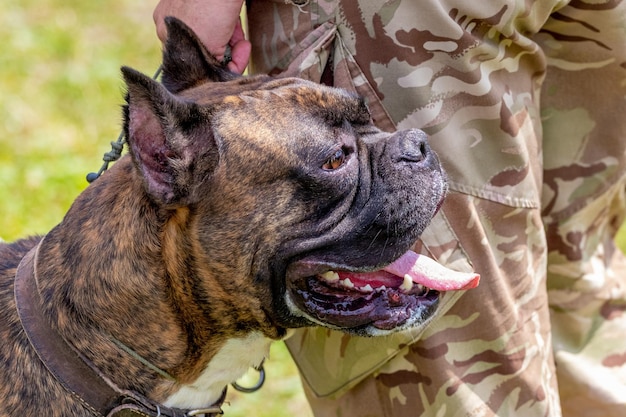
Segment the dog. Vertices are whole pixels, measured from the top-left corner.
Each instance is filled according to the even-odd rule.
[[[437,308],[439,291],[471,288],[478,283],[478,276],[443,270],[409,250],[441,205],[447,189],[445,175],[422,130],[385,133],[373,126],[365,101],[348,92],[295,78],[241,77],[228,71],[204,48],[190,29],[175,18],[167,18],[168,39],[164,47],[161,83],[127,67],[122,69],[127,88],[124,122],[128,153],[79,195],[61,222],[44,237],[33,237],[0,246],[0,416],[184,416],[217,414],[226,386],[265,358],[271,342],[286,337],[290,329],[316,324],[358,335],[377,336],[424,324]]]

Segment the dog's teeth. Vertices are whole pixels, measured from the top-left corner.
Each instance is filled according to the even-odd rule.
[[[342,284],[342,285],[348,288],[355,288],[355,286],[349,278],[347,278],[339,282]]]
[[[328,282],[335,282],[339,281],[339,274],[333,271],[328,271],[320,275],[322,279],[323,279]]]
[[[413,287],[413,281],[410,275],[406,274],[403,278],[403,282],[400,287],[399,287],[402,292],[408,293]]]
[[[369,284],[365,285],[367,286],[361,287],[358,289],[362,291],[365,292],[373,292],[373,289],[371,285]]]

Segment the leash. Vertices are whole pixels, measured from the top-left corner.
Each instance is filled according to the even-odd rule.
[[[219,400],[212,406],[200,409],[188,410],[166,407],[156,403],[137,392],[121,389],[97,370],[94,365],[62,337],[50,324],[45,315],[43,303],[38,289],[36,263],[40,243],[30,250],[21,261],[16,271],[14,295],[21,324],[31,345],[46,368],[53,376],[74,398],[85,406],[94,415],[100,417],[189,417],[196,416],[215,417],[224,413],[221,408],[226,395],[226,388]]]
[[[124,130],[122,130],[119,135],[116,141],[110,142],[111,150],[103,154],[103,164],[97,172],[91,172],[86,175],[86,179],[88,183],[91,183],[100,177],[103,172],[107,170],[110,163],[118,160],[121,156],[126,140],[126,135]],[[222,61],[222,65],[225,66],[232,60],[232,51],[230,45],[226,45],[226,50]],[[160,64],[152,78],[155,80],[160,76],[163,68]],[[307,4],[309,0],[305,0]]]
[[[105,153],[102,158],[104,162],[98,171],[99,172],[91,172],[87,174],[86,179],[88,183],[91,183],[97,179],[101,176],[103,172],[107,170],[110,163],[118,160],[121,156],[124,146],[126,142],[126,135],[123,128],[116,141],[110,142],[111,150]],[[160,65],[157,70],[153,76],[155,80],[159,77],[162,71],[162,65]]]

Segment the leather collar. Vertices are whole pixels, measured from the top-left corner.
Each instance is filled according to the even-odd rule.
[[[39,292],[37,280],[36,263],[40,243],[30,250],[21,261],[16,271],[14,295],[21,324],[31,344],[41,361],[58,382],[76,399],[89,409],[94,416],[103,417],[187,417],[203,415],[207,417],[214,417],[223,414],[221,407],[226,395],[226,389],[216,404],[205,409],[187,410],[166,407],[156,403],[137,392],[121,389],[97,370],[94,365],[70,344],[52,327],[45,314],[42,299]]]

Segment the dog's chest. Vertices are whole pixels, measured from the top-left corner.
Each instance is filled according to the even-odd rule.
[[[184,408],[200,408],[212,405],[220,398],[225,387],[239,378],[251,367],[258,366],[269,353],[269,348],[272,340],[265,337],[260,333],[254,332],[244,338],[232,339],[228,340],[209,363],[198,379],[191,384],[181,386],[179,390],[170,396],[164,404],[169,407]]]

